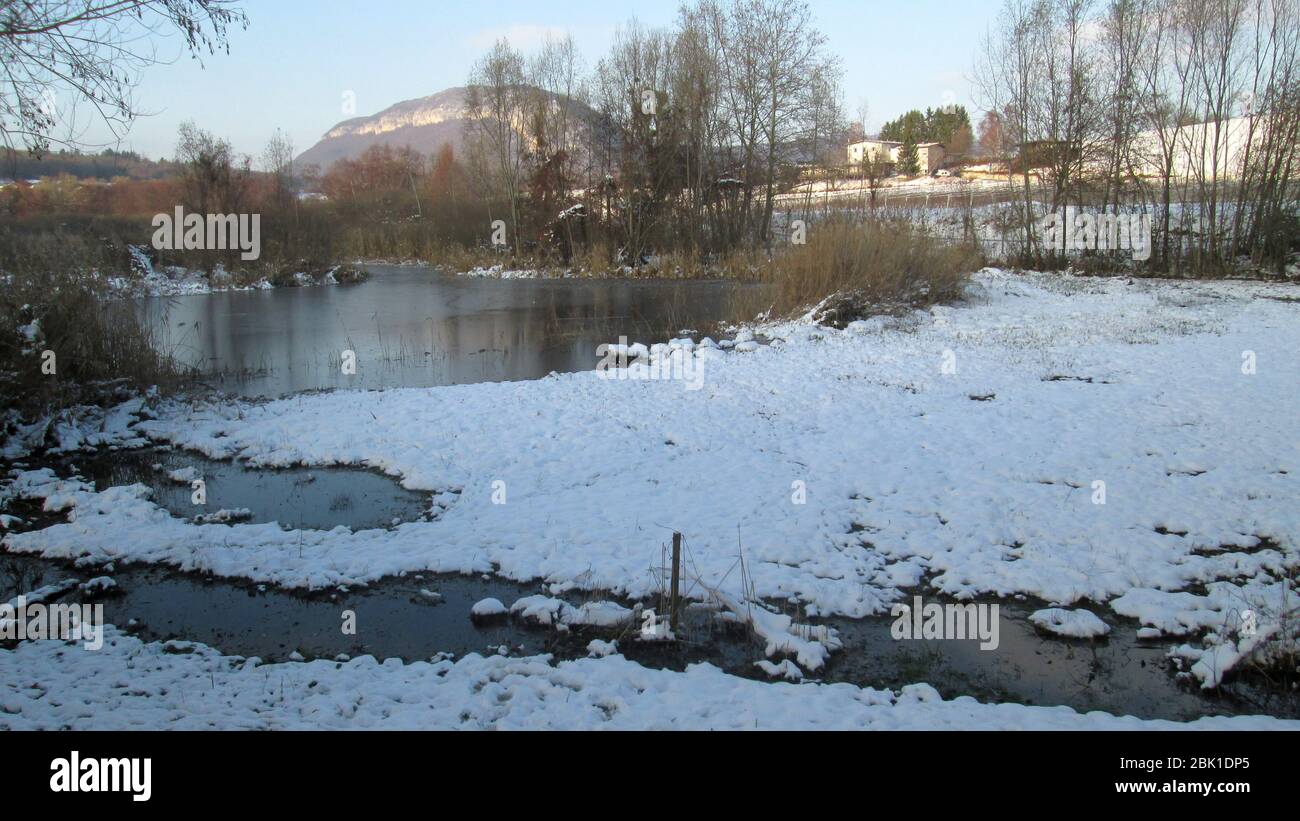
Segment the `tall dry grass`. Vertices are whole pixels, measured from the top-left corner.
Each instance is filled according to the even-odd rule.
[[[60,273],[28,270],[18,274],[5,272],[0,293],[0,408],[17,410],[28,419],[78,404],[111,401],[127,392],[141,392],[155,386],[166,389],[179,385],[186,375],[171,357],[159,351],[150,331],[130,301],[111,298],[101,281],[77,270]]]
[[[906,220],[855,220],[843,218],[809,224],[806,243],[779,250],[760,271],[760,280],[769,286],[763,295],[770,317],[790,316],[820,307],[818,319],[838,326],[873,313],[885,313],[958,299],[968,277],[984,265],[983,255],[975,243],[955,242],[933,236]]]

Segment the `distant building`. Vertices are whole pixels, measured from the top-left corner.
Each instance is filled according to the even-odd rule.
[[[928,176],[939,170],[945,156],[944,146],[940,143],[932,142],[917,144],[918,173]]]
[[[859,165],[870,160],[874,162],[879,161],[896,164],[903,144],[899,142],[879,140],[865,140],[848,145],[848,161],[850,165]]]
[[[1172,176],[1177,179],[1188,179],[1199,175],[1216,176],[1220,179],[1241,179],[1246,175],[1248,160],[1252,159],[1252,143],[1256,156],[1270,126],[1269,116],[1257,114],[1228,119],[1217,122],[1199,122],[1168,129],[1164,138],[1176,147],[1172,157]],[[1164,175],[1164,160],[1159,131],[1145,130],[1134,135],[1132,146],[1136,174],[1159,179]]]
[[[904,144],[896,141],[876,140],[865,140],[848,145],[848,161],[850,165],[860,165],[867,161],[876,162],[883,162],[891,166],[898,166]],[[939,169],[945,156],[944,146],[940,143],[931,142],[916,145],[919,174],[930,175]]]

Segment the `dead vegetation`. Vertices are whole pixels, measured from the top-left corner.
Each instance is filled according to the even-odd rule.
[[[787,318],[811,311],[816,321],[841,329],[854,320],[877,314],[893,314],[959,298],[970,275],[984,265],[983,255],[975,244],[938,238],[906,220],[873,219],[859,220],[843,218],[818,223],[808,228],[807,243],[776,251],[769,260],[752,264],[745,276],[765,286],[738,302],[733,312],[735,321],[749,321],[760,315],[769,318]]]
[[[185,374],[172,358],[159,350],[149,330],[130,302],[107,298],[104,282],[82,271],[60,274],[30,272],[21,275],[5,274],[5,287],[0,294],[0,407],[17,410],[24,416],[38,415],[79,404],[98,403],[120,399],[125,393],[146,391],[155,386],[166,388],[179,384]]]

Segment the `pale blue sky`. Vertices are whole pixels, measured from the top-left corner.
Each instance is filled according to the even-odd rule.
[[[466,3],[431,0],[245,0],[250,29],[230,34],[230,53],[204,59],[204,69],[187,57],[148,69],[136,93],[139,107],[154,114],[137,121],[122,145],[153,157],[173,154],[177,126],[187,118],[233,142],[237,150],[257,156],[277,126],[288,132],[301,152],[342,119],[341,100],[344,90],[355,91],[358,115],[373,114],[394,103],[463,84],[473,61],[500,35],[527,52],[549,30],[571,31],[590,66],[609,48],[614,30],[634,17],[647,26],[668,24],[676,15],[677,2],[642,0],[486,0]],[[908,109],[959,102],[976,109],[968,78],[977,42],[996,14],[999,0],[810,0],[819,24],[845,68],[845,100],[851,113],[864,98],[870,107],[869,124],[872,128]],[[173,38],[160,50],[171,57],[180,54],[180,44]],[[103,142],[107,132],[93,127],[86,136]]]

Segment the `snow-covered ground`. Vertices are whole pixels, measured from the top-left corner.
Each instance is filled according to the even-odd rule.
[[[1300,296],[1294,287],[1253,283],[1176,283],[989,272],[979,274],[966,304],[854,324],[842,332],[795,322],[761,329],[768,343],[742,353],[679,344],[667,354],[690,357],[702,380],[608,379],[593,371],[522,383],[311,395],[262,404],[173,402],[100,431],[62,430],[60,440],[96,442],[142,436],[261,466],[355,464],[379,468],[434,496],[435,518],[380,531],[289,532],[271,524],[196,524],[169,516],[140,487],[99,490],[36,471],[19,474],[7,488],[69,513],[67,523],[4,538],[10,551],[103,562],[132,558],[303,589],[360,584],[403,571],[494,572],[515,579],[546,579],[555,592],[580,588],[648,596],[669,528],[686,534],[692,578],[735,592],[739,552],[758,597],[796,599],[810,616],[880,614],[918,583],[955,598],[1024,594],[1051,604],[1137,619],[1155,634],[1189,636],[1180,656],[1207,685],[1278,628],[1279,614],[1297,592],[1282,579],[1300,550]],[[918,702],[905,710],[867,705],[883,695],[841,686],[799,691],[735,680],[709,668],[684,674],[648,672],[613,656],[551,668],[537,661],[461,660],[439,679],[463,689],[475,676],[510,676],[510,664],[534,670],[516,683],[537,698],[562,695],[588,678],[593,690],[623,692],[618,723],[657,727],[668,694],[693,681],[729,712],[693,714],[702,726],[737,726],[766,715],[777,726],[805,721],[1021,725],[1065,713]],[[344,669],[332,674],[334,695],[376,676],[398,690],[419,677],[407,668]],[[498,707],[510,722],[561,721],[565,713],[530,712],[521,704]],[[571,718],[578,725],[605,712],[588,702]],[[232,696],[211,695],[213,709],[242,711]],[[283,721],[311,723],[295,701]]]
[[[926,194],[941,198],[951,195],[954,202],[961,203],[971,194],[986,194],[1004,191],[1014,196],[1017,190],[1004,179],[968,179],[950,176],[944,177],[921,176],[915,177],[900,177],[879,179],[876,185],[877,197]],[[872,185],[865,177],[850,177],[802,183],[789,192],[777,195],[776,200],[781,203],[796,204],[811,199],[814,204],[834,200],[869,198]]]
[[[407,664],[364,657],[344,662],[323,661],[271,664],[223,655],[206,646],[185,642],[143,643],[108,626],[103,649],[93,652],[51,641],[21,643],[14,651],[0,651],[0,728],[9,729],[656,729],[1219,729],[1300,729],[1300,724],[1265,717],[1205,718],[1189,723],[1150,721],[1058,708],[982,704],[971,698],[944,699],[929,685],[912,685],[897,693],[847,685],[767,683],[731,676],[709,665],[696,665],[681,673],[648,669],[616,654],[553,664],[549,657],[470,656]]]

